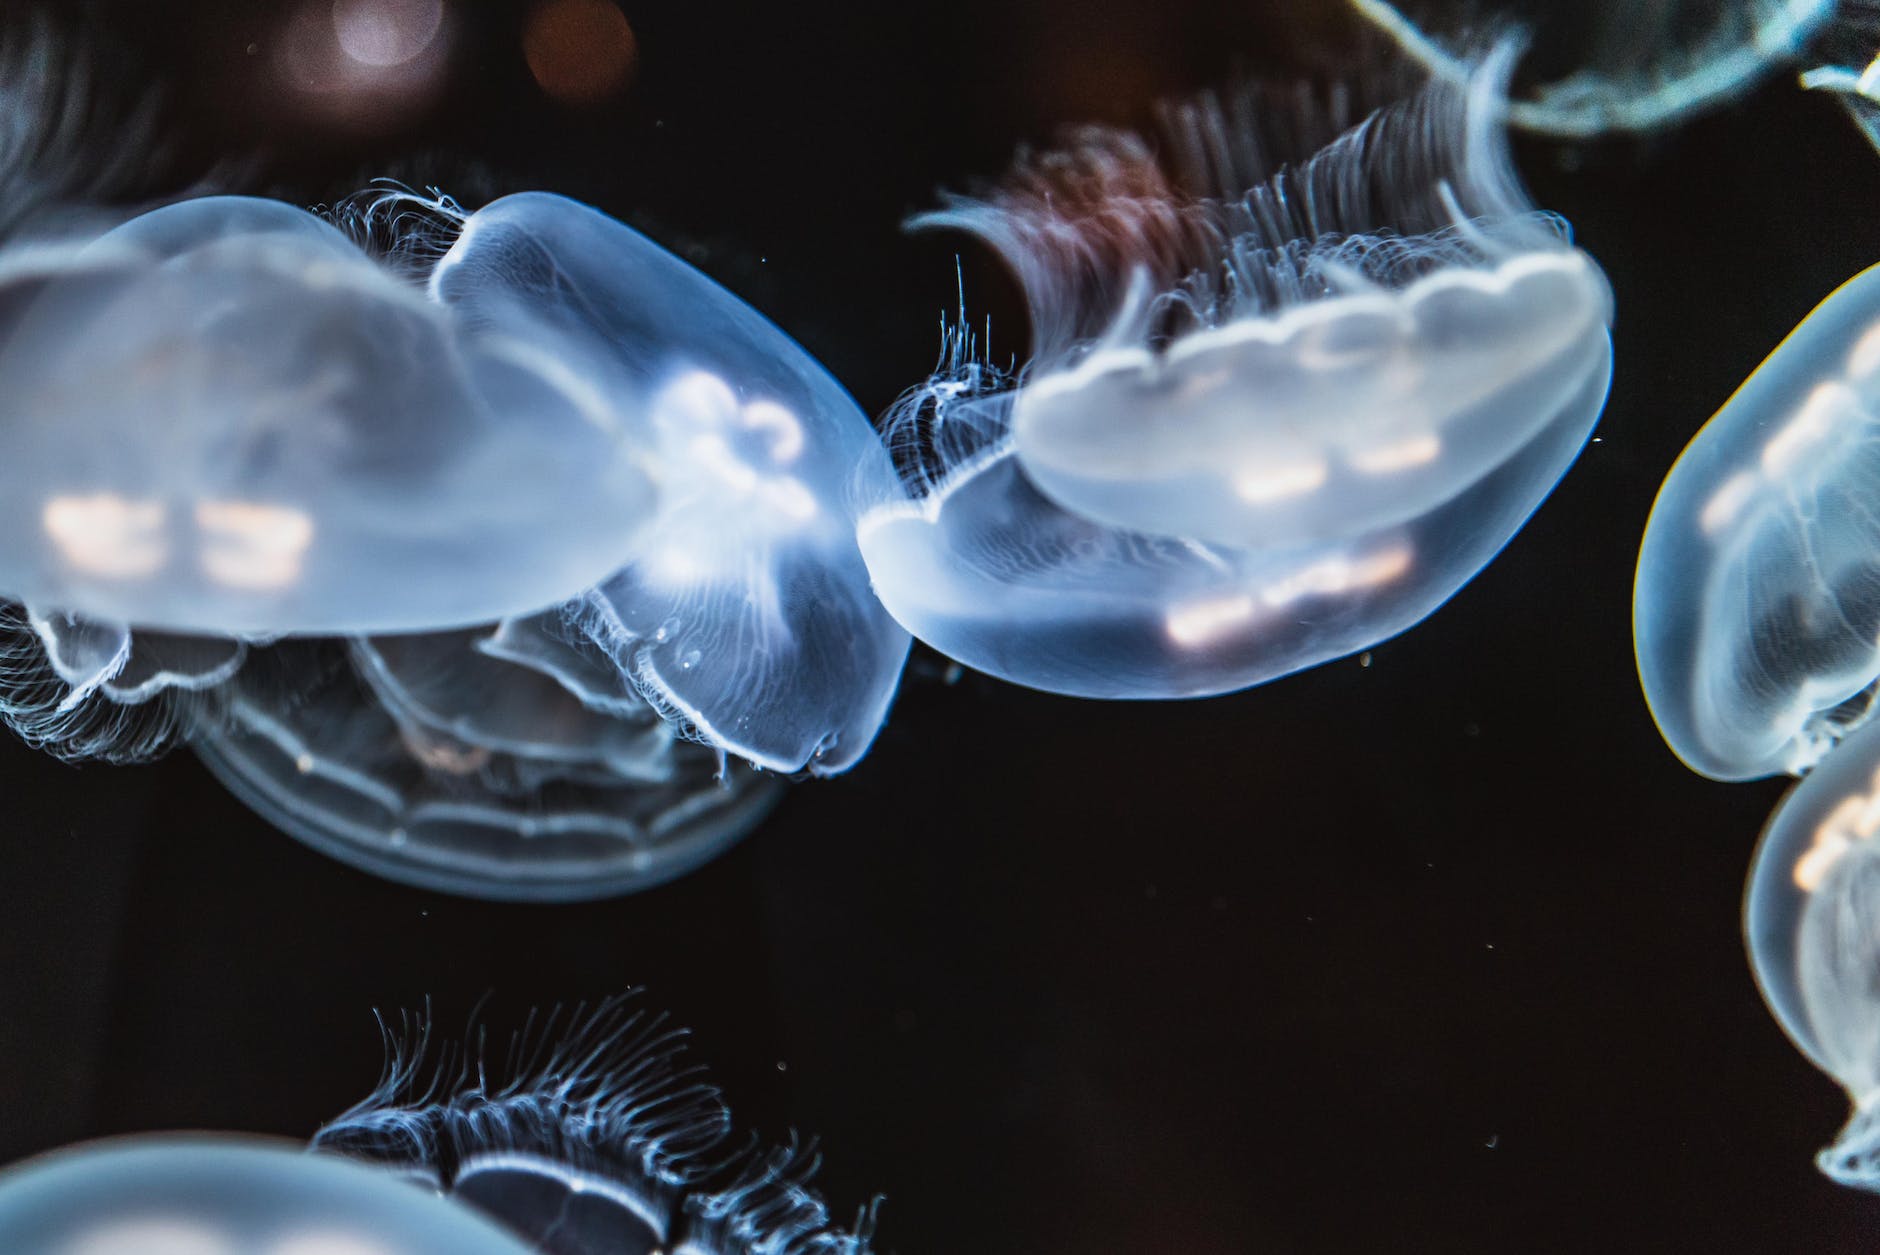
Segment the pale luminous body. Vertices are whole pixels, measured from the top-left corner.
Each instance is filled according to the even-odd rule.
[[[752,830],[779,800],[785,784],[698,744],[676,739],[668,723],[619,682],[608,661],[589,645],[564,638],[550,621],[525,620],[453,633],[356,639],[350,642],[286,641],[255,657],[217,693],[213,716],[192,744],[224,785],[279,828],[336,858],[397,881],[483,898],[562,901],[609,896],[650,886],[691,870]]]
[[[1799,56],[1835,17],[1836,0],[1573,0],[1546,13],[1544,5],[1501,2],[1484,6],[1476,0],[1352,0],[1353,7],[1435,72],[1461,78],[1468,73],[1463,57],[1479,40],[1504,33],[1500,24],[1536,20],[1536,54],[1556,63],[1563,58],[1556,38],[1572,39],[1577,21],[1584,63],[1559,80],[1542,85],[1509,108],[1517,126],[1573,138],[1659,129],[1742,95],[1775,70]]]
[[[595,583],[632,555],[654,494],[620,411],[533,344],[489,326],[472,328],[377,263],[322,219],[284,204],[238,197],[204,197],[147,213],[85,245],[21,250],[0,267],[0,595],[109,623],[222,636],[415,630],[477,623],[542,608]]]
[[[1342,539],[1416,519],[1498,467],[1540,433],[1604,368],[1611,299],[1605,279],[1585,253],[1563,251],[1520,254],[1489,270],[1442,269],[1397,292],[1353,293],[1192,334],[1159,354],[1147,349],[1100,349],[1071,369],[1042,375],[1017,392],[1012,445],[1026,476],[1046,495],[1070,511],[1115,527],[1240,548],[1274,549]]]
[[[312,1156],[287,1143],[229,1135],[194,1134],[135,1137],[92,1143],[26,1161],[0,1173],[0,1249],[11,1255],[529,1255],[534,1249],[473,1212],[386,1173],[335,1158]]]
[[[1237,690],[1368,647],[1427,617],[1497,554],[1571,464],[1601,413],[1611,372],[1611,293],[1597,266],[1529,206],[1507,163],[1499,117],[1503,51],[1463,88],[1444,81],[1341,132],[1314,155],[1228,197],[1175,188],[1146,144],[1107,132],[1087,133],[1074,150],[1021,165],[1008,189],[953,201],[921,222],[970,229],[996,247],[1027,288],[1038,352],[1015,382],[966,357],[957,331],[948,368],[902,402],[889,423],[910,493],[866,512],[857,533],[882,603],[919,638],[965,665],[1042,690],[1099,698],[1188,698]],[[1188,108],[1173,146],[1199,165],[1240,168],[1266,151],[1218,101]]]
[[[854,764],[870,745],[895,690],[910,639],[875,599],[853,534],[857,504],[894,491],[890,459],[866,418],[826,370],[761,315],[670,253],[607,216],[561,197],[529,192],[500,199],[464,220],[458,238],[431,273],[433,297],[473,327],[491,327],[556,359],[600,395],[634,415],[633,433],[658,490],[658,513],[636,553],[568,611],[648,700],[716,746],[772,770],[834,773]]]
[[[1753,862],[1745,904],[1745,935],[1759,987],[1774,1015],[1799,1049],[1846,1090],[1856,1110],[1835,1144],[1817,1156],[1820,1169],[1844,1184],[1880,1192],[1880,979],[1880,816],[1880,725],[1867,725],[1854,733],[1788,794],[1769,822]]]
[[[1634,603],[1635,645],[1644,691],[1660,730],[1673,750],[1695,771],[1729,781],[1806,770],[1868,713],[1880,663],[1880,515],[1874,505],[1880,461],[1880,272],[1866,271],[1839,288],[1793,331],[1693,439],[1667,477],[1652,510],[1640,552]]]

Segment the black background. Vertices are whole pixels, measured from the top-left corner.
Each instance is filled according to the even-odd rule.
[[[492,989],[491,1020],[640,983],[696,1035],[744,1126],[823,1138],[826,1191],[841,1212],[884,1192],[882,1248],[901,1252],[1870,1251],[1880,1240],[1880,1200],[1835,1188],[1810,1163],[1847,1114],[1845,1097],[1787,1044],[1753,989],[1737,931],[1741,885],[1755,837],[1783,785],[1710,783],[1684,770],[1657,738],[1637,688],[1628,632],[1632,561],[1656,486],[1685,441],[1783,334],[1834,286],[1880,256],[1880,162],[1832,105],[1777,80],[1735,106],[1654,141],[1576,150],[1523,141],[1516,154],[1537,201],[1569,217],[1617,290],[1617,377],[1598,441],[1499,560],[1424,625],[1355,659],[1208,703],[1082,704],[943,670],[921,649],[874,754],[845,778],[800,786],[751,840],[680,883],[612,903],[530,908],[455,900],[380,882],[304,850],[228,798],[186,752],[143,768],[67,767],[0,740],[0,1162],[81,1138],[143,1129],[218,1128],[304,1136],[370,1087],[380,1062],[372,1011],[434,1000],[447,1023]],[[873,9],[631,0],[642,60],[633,89],[599,111],[560,108],[535,89],[519,54],[520,5],[458,3],[456,60],[437,104],[364,135],[317,125],[270,97],[247,45],[269,41],[283,6],[233,0],[125,4],[100,9],[102,27],[167,95],[183,164],[235,154],[247,186],[312,203],[388,171],[465,197],[538,186],[595,202],[679,250],[779,322],[877,412],[931,366],[959,252],[974,313],[992,313],[994,352],[1024,354],[1024,320],[1011,286],[970,242],[902,235],[899,219],[1072,121],[1142,122],[1154,97],[1292,65],[1349,34],[1330,0],[968,0]]]

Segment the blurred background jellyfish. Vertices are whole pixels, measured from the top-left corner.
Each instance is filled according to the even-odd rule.
[[[1574,139],[1660,129],[1743,94],[1769,74],[1796,59],[1835,16],[1836,0],[1496,0],[1351,0],[1356,10],[1437,74],[1458,79],[1468,75],[1466,52],[1488,36],[1518,30],[1532,36],[1534,70],[1543,80],[1508,105],[1511,121],[1522,127]]]
[[[1753,862],[1745,902],[1745,934],[1757,983],[1772,1013],[1801,1052],[1844,1087],[1856,1108],[1835,1144],[1816,1156],[1820,1170],[1841,1183],[1880,1193],[1880,996],[1873,976],[1880,957],[1880,829],[1880,724],[1862,727],[1789,793],[1769,822]]]
[[[333,857],[390,879],[431,889],[490,899],[569,901],[616,895],[656,885],[697,867],[754,829],[780,799],[786,783],[675,734],[673,726],[633,692],[594,648],[559,635],[552,621],[522,621],[451,633],[283,642],[261,652],[213,695],[192,747],[219,780],[275,826]]]
[[[1206,98],[1168,111],[1172,162],[1132,134],[1088,128],[1065,151],[1023,158],[1006,185],[914,220],[917,226],[957,226],[986,240],[1020,279],[1033,316],[1034,358],[1016,380],[977,360],[964,328],[952,331],[940,373],[897,404],[887,431],[913,501],[890,497],[861,518],[860,540],[882,602],[919,638],[965,664],[1031,687],[1097,698],[1170,698],[1230,692],[1361,649],[1411,626],[1445,602],[1501,549],[1576,457],[1602,410],[1610,373],[1610,291],[1598,267],[1525,198],[1507,158],[1500,110],[1510,53],[1504,48],[1465,84],[1443,78],[1354,124],[1344,92],[1313,108],[1250,91],[1229,100]],[[1265,139],[1293,129],[1324,145],[1289,167]]]
[[[289,1144],[220,1133],[122,1138],[60,1151],[0,1173],[0,1247],[13,1255],[591,1255],[869,1255],[874,1207],[863,1208],[853,1229],[840,1226],[811,1184],[819,1156],[794,1140],[773,1148],[735,1138],[724,1098],[684,1056],[686,1033],[620,997],[586,1010],[537,1018],[512,1041],[506,1064],[486,1061],[479,1042],[434,1048],[427,1020],[386,1034],[391,1055],[374,1094],[319,1132],[307,1153]]]
[[[1809,769],[1870,712],[1880,664],[1880,523],[1873,508],[1873,486],[1880,473],[1872,406],[1880,380],[1880,267],[1863,272],[1833,293],[1792,332],[1693,439],[1671,470],[1653,506],[1640,551],[1634,595],[1635,648],[1643,689],[1660,731],[1684,763],[1706,776],[1731,781]]]

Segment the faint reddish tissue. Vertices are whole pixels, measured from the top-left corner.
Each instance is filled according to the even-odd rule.
[[[591,105],[615,95],[628,85],[638,64],[637,40],[625,15],[609,0],[541,0],[530,11],[524,35],[524,54],[535,80],[548,95],[567,105]]]

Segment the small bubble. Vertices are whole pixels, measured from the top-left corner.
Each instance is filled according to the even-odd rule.
[[[314,758],[309,754],[303,753],[296,758],[295,765],[298,772],[303,775],[311,773],[314,767]]]
[[[702,659],[702,654],[700,650],[694,649],[686,652],[680,660],[681,669],[689,670],[696,666]]]

